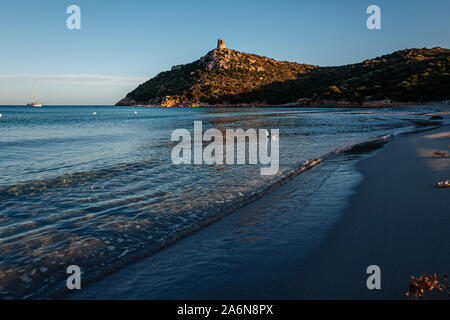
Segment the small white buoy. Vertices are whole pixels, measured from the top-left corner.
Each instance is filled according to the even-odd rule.
[[[96,112],[93,112],[93,115],[96,115]]]
[[[0,117],[1,119],[2,115],[0,112]]]
[[[137,114],[139,112],[135,111],[134,110],[134,114]]]

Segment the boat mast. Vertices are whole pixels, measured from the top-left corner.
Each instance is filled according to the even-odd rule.
[[[37,105],[39,102],[39,96],[38,89],[35,83],[36,98],[36,101],[35,101]]]

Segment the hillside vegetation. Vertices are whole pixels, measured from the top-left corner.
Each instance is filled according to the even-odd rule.
[[[291,62],[282,62],[262,56],[226,49],[216,49],[209,52],[201,59],[185,65],[174,66],[171,71],[163,72],[139,86],[120,101],[116,105],[151,105],[174,106],[211,105],[280,105],[284,104],[307,105],[316,102],[320,105],[321,101],[343,101],[347,103],[360,104],[387,99],[400,102],[423,102],[450,99],[450,50],[438,47],[431,49],[406,49],[355,64],[332,67],[321,67]]]

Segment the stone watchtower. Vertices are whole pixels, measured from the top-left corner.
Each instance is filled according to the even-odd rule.
[[[217,48],[217,49],[221,50],[219,49],[225,49],[225,41],[222,39],[218,39]]]

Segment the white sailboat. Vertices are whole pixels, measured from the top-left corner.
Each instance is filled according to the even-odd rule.
[[[37,107],[42,107],[42,105],[39,101],[39,94],[36,85],[35,85],[34,89],[34,93],[32,89],[31,96],[31,102],[27,104],[28,106]]]

